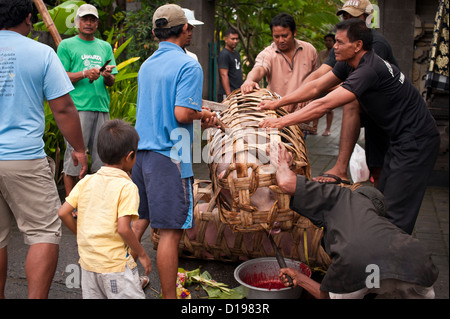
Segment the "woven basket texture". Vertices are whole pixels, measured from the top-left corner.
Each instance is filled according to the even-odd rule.
[[[276,183],[275,170],[266,151],[272,141],[283,142],[288,151],[294,156],[291,168],[295,173],[311,178],[311,170],[301,128],[296,125],[279,130],[260,130],[257,125],[263,118],[280,117],[288,113],[284,110],[268,111],[259,111],[256,106],[264,99],[274,100],[280,97],[266,89],[262,89],[243,96],[238,89],[222,102],[228,107],[220,114],[220,118],[227,127],[226,131],[215,129],[209,129],[207,149],[209,156],[208,162],[211,180],[194,180],[194,213],[195,227],[184,231],[179,247],[179,257],[235,262],[261,257],[276,256],[265,231],[277,229],[273,237],[285,257],[302,261],[313,267],[327,269],[331,262],[320,244],[323,230],[314,226],[308,219],[289,209],[290,196],[282,192]],[[270,210],[260,211],[252,201],[252,197],[259,188],[269,188],[275,200]],[[155,250],[159,241],[159,230],[153,228],[151,234]],[[226,170],[218,171],[225,166]],[[222,194],[228,193],[228,197]]]

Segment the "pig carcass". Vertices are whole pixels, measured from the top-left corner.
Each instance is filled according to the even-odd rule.
[[[183,256],[220,260],[242,261],[250,258],[274,256],[274,251],[264,230],[272,231],[274,237],[284,256],[306,262],[311,265],[326,268],[329,264],[329,258],[320,245],[322,230],[317,228],[307,219],[289,209],[289,196],[283,193],[276,184],[276,167],[272,165],[268,151],[270,143],[274,141],[283,142],[293,156],[293,164],[291,168],[294,172],[310,178],[310,168],[301,128],[297,125],[278,130],[273,129],[269,130],[258,128],[258,122],[267,117],[278,117],[287,114],[284,110],[270,111],[261,111],[256,108],[262,99],[277,99],[277,95],[263,88],[248,95],[242,95],[239,89],[235,91],[222,103],[228,107],[220,113],[220,119],[226,126],[225,132],[218,129],[209,129],[207,150],[211,181],[202,181],[208,185],[203,188],[199,186],[201,181],[197,181],[195,192],[197,196],[195,203],[195,228],[186,231],[181,243]]]

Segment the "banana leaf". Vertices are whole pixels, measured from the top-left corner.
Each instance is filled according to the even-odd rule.
[[[82,5],[86,3],[85,1],[70,0],[60,4],[52,9],[48,10],[48,12],[52,19],[55,26],[60,34],[69,35],[74,35],[78,33],[75,27],[74,21],[78,8]],[[43,20],[34,24],[34,29],[37,31],[48,31]],[[41,15],[39,13],[37,18],[42,19]]]

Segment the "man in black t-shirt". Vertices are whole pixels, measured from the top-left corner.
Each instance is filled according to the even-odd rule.
[[[360,114],[360,107],[358,101],[354,100],[343,106],[343,111],[340,140],[340,147],[338,157],[334,166],[323,174],[312,179],[321,182],[337,182],[341,180],[347,183],[348,177],[348,167],[351,156],[359,136],[361,127],[365,127],[365,141],[366,161],[374,181],[375,185],[377,185],[384,158],[389,142],[389,138],[363,113]],[[367,0],[359,1],[347,1],[343,6],[336,14],[344,19],[356,18],[369,23],[371,22],[373,13],[373,5]],[[384,36],[373,29],[371,29],[373,37],[373,49],[380,57],[394,65],[398,66],[397,62],[394,57],[391,46]],[[335,51],[332,49],[327,58],[319,68],[306,78],[302,85],[304,85],[324,75],[332,70],[336,63]]]
[[[229,29],[224,33],[225,48],[219,53],[218,60],[219,75],[220,81],[218,96],[219,103],[227,96],[236,89],[240,88],[243,82],[243,74],[241,66],[241,58],[239,53],[235,50],[239,42],[239,37],[237,31],[233,29]]]
[[[328,111],[352,101],[356,98],[366,114],[389,138],[389,146],[387,150],[379,182],[377,188],[384,194],[387,207],[387,219],[408,233],[412,233],[426,188],[428,178],[434,166],[439,150],[440,138],[435,121],[418,91],[396,66],[380,58],[372,49],[372,34],[363,21],[356,19],[348,19],[337,24],[335,51],[337,62],[333,70],[320,78],[307,84],[301,92],[301,99],[310,99],[318,97],[323,92],[342,83],[343,84],[322,98],[315,100],[303,109],[280,118],[262,120],[260,127],[280,128],[309,121],[323,115]],[[272,109],[298,102],[298,93],[297,91],[279,100],[261,102],[260,106]]]

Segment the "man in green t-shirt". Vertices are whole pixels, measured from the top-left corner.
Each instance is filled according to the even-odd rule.
[[[78,9],[75,21],[76,25],[79,29],[79,35],[63,40],[58,47],[57,53],[75,89],[70,94],[79,113],[85,144],[91,156],[91,172],[95,173],[103,164],[97,153],[97,137],[98,131],[104,122],[109,120],[109,109],[110,97],[106,87],[115,84],[115,76],[118,72],[115,66],[115,61],[111,45],[104,41],[94,37],[98,24],[98,11],[93,5],[85,4]],[[75,167],[70,160],[70,156],[64,156],[64,182],[67,196],[77,182],[79,167]],[[70,154],[72,146],[66,142],[66,154]],[[99,71],[107,60],[111,60],[103,72]]]

